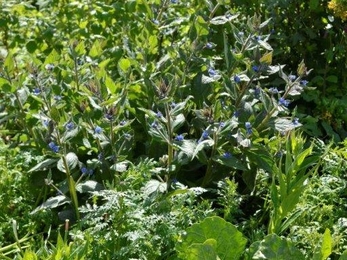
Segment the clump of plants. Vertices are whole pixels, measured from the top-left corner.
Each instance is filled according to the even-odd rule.
[[[258,15],[247,16],[235,11],[226,2],[130,1],[112,3],[95,1],[66,3],[54,2],[50,6],[43,2],[38,2],[38,10],[27,4],[7,4],[2,20],[15,32],[21,30],[12,19],[29,26],[32,30],[25,29],[27,39],[17,38],[6,29],[1,32],[5,37],[2,43],[1,95],[6,103],[0,119],[13,146],[40,156],[27,172],[29,180],[37,182],[37,205],[31,207],[28,216],[33,219],[51,213],[50,227],[41,228],[45,236],[38,249],[33,246],[26,250],[19,243],[17,257],[54,257],[62,259],[71,257],[165,259],[177,257],[195,259],[209,251],[211,260],[226,254],[216,229],[212,237],[204,236],[213,225],[224,227],[235,235],[240,246],[238,256],[247,255],[249,259],[265,254],[263,249],[275,244],[303,260],[302,253],[289,242],[277,235],[285,235],[303,213],[297,207],[311,177],[317,175],[321,160],[314,147],[297,129],[302,126],[303,115],[297,112],[295,104],[309,90],[307,78],[311,72],[302,59],[293,71],[284,65],[273,62],[276,51],[269,42],[271,38],[271,19],[264,20]],[[55,16],[47,20],[47,13]]]

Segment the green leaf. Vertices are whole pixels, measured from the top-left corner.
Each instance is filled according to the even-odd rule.
[[[198,37],[199,36],[205,36],[209,34],[208,25],[205,20],[204,20],[202,16],[198,16],[195,21],[194,26],[195,24],[195,28],[197,32]]]
[[[143,190],[143,192],[145,196],[149,196],[155,193],[163,193],[167,191],[167,183],[164,183],[157,180],[151,180],[147,182]]]
[[[74,169],[78,164],[79,161],[77,155],[75,153],[71,152],[67,153],[69,154],[66,154],[65,158],[67,166],[69,169],[70,170]],[[66,173],[66,171],[64,161],[62,157],[58,162],[57,164],[57,168],[61,171],[65,173]]]
[[[324,260],[328,258],[332,252],[332,239],[330,230],[327,228],[324,233],[322,239],[322,243],[321,245],[315,253],[313,257],[313,260]]]
[[[15,86],[11,85],[9,81],[3,78],[0,78],[0,88],[3,92],[8,93],[13,93],[15,90],[16,89]]]
[[[4,66],[6,70],[9,74],[13,74],[12,73],[15,67],[14,58],[12,54],[10,53],[9,53],[6,58],[4,64]]]
[[[244,170],[244,171],[248,169],[237,159],[238,158],[232,156],[231,158],[225,158],[218,156],[217,156],[213,158],[213,160],[223,165],[233,168],[233,169]]]
[[[213,146],[214,145],[214,141],[211,139],[206,139],[208,140],[204,140],[198,143],[198,144],[195,148],[193,155],[193,158],[202,150],[206,148],[209,148]]]
[[[43,203],[33,211],[29,214],[34,214],[39,211],[44,209],[51,208],[49,209],[58,207],[67,203],[70,203],[70,201],[66,196],[62,195],[57,195],[59,196],[52,197],[48,199],[48,200]]]
[[[104,189],[103,185],[95,181],[91,180],[87,180],[86,182],[80,183],[76,186],[76,190],[81,193],[85,193],[93,191],[99,191],[103,189]]]
[[[125,73],[127,72],[131,65],[131,63],[129,59],[128,59],[123,58],[119,60],[118,65],[122,72]]]
[[[27,41],[26,48],[29,53],[34,53],[36,51],[37,47],[37,43],[35,41],[32,40],[28,42]]]
[[[249,254],[251,257],[251,259],[256,259],[279,260],[286,260],[291,259],[300,260],[304,260],[305,258],[299,249],[295,248],[290,242],[283,238],[281,238],[275,234],[270,234],[264,238],[261,242],[256,242],[252,244],[249,250]]]
[[[94,58],[101,55],[102,53],[102,48],[99,40],[96,40],[92,46],[89,52],[89,56],[93,58]]]
[[[117,86],[116,85],[112,79],[108,76],[106,76],[105,79],[105,84],[110,93],[114,94],[115,93],[116,93]]]
[[[210,244],[212,239],[211,239],[204,241],[207,242],[202,244],[200,243],[192,244],[187,250],[184,255],[184,259],[189,260],[214,260],[218,259],[217,253],[216,252],[212,245]]]
[[[200,254],[205,253],[210,257],[213,256],[212,251],[213,249],[215,251],[220,259],[226,259],[230,260],[235,259],[239,259],[243,252],[247,242],[246,238],[243,237],[242,233],[238,231],[236,227],[230,223],[219,217],[215,216],[213,217],[209,217],[202,221],[201,223],[193,225],[186,230],[186,235],[182,238],[182,242],[176,246],[181,257],[185,259],[187,253],[191,252],[191,248],[199,248],[194,251]],[[198,244],[201,244],[205,246],[195,246]],[[192,259],[198,259],[198,258],[189,258]],[[199,258],[204,260],[206,258]]]
[[[32,172],[40,170],[45,169],[50,166],[51,166],[57,162],[59,160],[55,159],[49,158],[51,159],[47,159],[39,163],[28,171],[29,173]]]

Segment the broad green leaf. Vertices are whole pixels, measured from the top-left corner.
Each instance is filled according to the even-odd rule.
[[[243,170],[247,170],[247,168],[236,158],[232,156],[231,158],[224,158],[220,156],[217,156],[212,159],[222,165],[224,165],[230,167],[234,169]]]
[[[76,190],[81,193],[84,193],[94,191],[98,191],[103,189],[104,188],[103,185],[95,181],[91,180],[87,180],[86,182],[80,183],[76,186]]]
[[[209,34],[208,25],[205,20],[204,20],[202,16],[198,16],[195,21],[194,26],[195,24],[195,28],[197,32],[198,37],[199,36],[205,36]]]
[[[217,260],[218,258],[217,254],[213,246],[210,244],[212,239],[208,239],[210,240],[206,240],[206,243],[196,243],[191,245],[184,254],[184,258],[183,256],[182,259],[189,260]]]
[[[301,251],[293,246],[291,242],[287,241],[285,238],[281,238],[275,234],[270,234],[264,238],[261,242],[256,242],[252,244],[249,250],[250,259],[282,260],[294,259],[297,260],[304,260],[305,258]]]
[[[123,58],[119,60],[118,65],[122,72],[125,73],[127,72],[131,65],[131,63],[129,59]]]
[[[33,252],[29,250],[26,250],[23,257],[23,260],[36,260],[38,259],[37,255]]]
[[[67,166],[69,169],[69,171],[73,169],[77,166],[79,161],[77,155],[75,153],[71,152],[70,151],[67,155],[66,153],[65,159]],[[64,161],[62,157],[58,162],[57,164],[57,168],[61,171],[66,173],[66,171]]]
[[[117,87],[113,80],[108,76],[106,76],[105,79],[105,84],[107,88],[110,93],[115,94],[116,92]]]
[[[0,78],[0,88],[3,92],[7,93],[11,93],[15,91],[15,89],[16,89],[14,85],[11,85],[9,81],[3,78]]]
[[[163,193],[167,191],[167,183],[164,183],[157,180],[152,180],[148,181],[143,189],[143,192],[145,196],[150,196],[154,193]]]
[[[183,114],[178,114],[180,115],[174,116],[173,120],[174,119],[172,123],[172,131],[175,132],[177,131],[179,127],[180,127],[184,124],[185,120],[185,118]]]
[[[14,56],[10,53],[9,53],[6,58],[4,64],[4,66],[6,70],[9,74],[13,74],[12,73],[15,67],[14,58]]]
[[[89,52],[89,56],[93,58],[94,58],[101,55],[102,53],[102,49],[101,44],[99,40],[97,40],[93,43],[92,47]]]
[[[347,250],[345,250],[340,257],[339,260],[347,260]]]
[[[204,140],[198,143],[198,144],[195,148],[193,155],[193,158],[202,150],[206,148],[209,148],[213,146],[214,145],[214,141],[211,139],[206,139],[208,140]]]
[[[333,243],[330,230],[327,228],[324,233],[322,239],[322,243],[320,247],[318,247],[313,257],[313,260],[324,260],[328,258],[332,252],[332,243]]]
[[[236,227],[230,223],[219,217],[215,216],[213,217],[209,217],[204,220],[200,223],[193,225],[186,230],[186,235],[182,238],[182,242],[176,246],[178,251],[179,251],[179,255],[186,259],[185,257],[187,252],[190,252],[190,248],[197,244],[202,244],[209,247],[203,247],[198,250],[198,253],[209,252],[208,256],[211,256],[212,249],[214,249],[220,259],[226,260],[239,259],[243,252],[247,242],[247,239],[243,237],[242,233],[238,231]],[[190,258],[193,259],[198,259],[196,258]]]
[[[70,201],[66,196],[62,195],[57,195],[59,196],[52,197],[50,198],[38,207],[33,211],[29,214],[34,214],[39,211],[45,209],[49,208],[51,208],[49,209],[58,207],[67,203],[70,203]]]
[[[47,159],[39,163],[28,171],[29,173],[32,172],[40,170],[45,169],[50,166],[51,166],[57,162],[58,160],[59,159],[54,159],[51,158]]]

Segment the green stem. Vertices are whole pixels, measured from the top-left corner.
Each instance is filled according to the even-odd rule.
[[[166,101],[165,106],[165,110],[167,123],[168,137],[169,137],[168,144],[168,159],[167,164],[169,170],[171,165],[172,164],[173,158],[173,148],[172,144],[173,138],[173,132],[171,119],[169,105]]]
[[[213,165],[213,157],[214,157],[217,150],[217,141],[218,143],[217,133],[214,133],[213,136],[214,144],[212,148],[211,155],[208,161],[206,172],[202,182],[202,187],[206,187],[208,185],[212,178],[213,173],[212,169]]]

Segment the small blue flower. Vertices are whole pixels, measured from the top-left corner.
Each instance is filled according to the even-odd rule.
[[[213,47],[214,47],[212,43],[208,42],[207,42],[205,46],[207,49],[213,49]]]
[[[290,102],[290,101],[285,99],[282,97],[280,98],[278,103],[280,104],[278,105],[284,105],[282,106],[288,107],[288,106]]]
[[[163,115],[159,110],[156,114],[156,117],[160,118],[164,116]]]
[[[204,130],[202,134],[202,139],[206,139],[210,136],[209,135],[208,131]]]
[[[291,74],[291,75],[288,76],[289,80],[292,81],[293,81],[297,78],[296,75]]]
[[[52,71],[54,69],[54,65],[52,64],[46,64],[45,67],[46,70]]]
[[[245,125],[247,132],[248,135],[252,134],[252,126],[250,122],[246,122]]]
[[[278,94],[279,92],[277,88],[271,87],[269,90],[270,93],[273,94]]]
[[[225,122],[220,122],[219,125],[220,128],[223,128],[225,126]]]
[[[81,170],[82,174],[87,174],[88,170],[86,167],[82,167]]]
[[[59,146],[57,146],[53,141],[48,144],[48,145],[53,152],[57,153],[59,150]]]
[[[223,158],[226,159],[230,159],[232,157],[231,153],[227,152],[226,151],[223,155]]]
[[[176,106],[176,103],[175,102],[171,102],[170,105],[170,106],[173,110]]]
[[[234,80],[236,83],[240,83],[241,82],[241,78],[237,75],[234,76]]]
[[[119,126],[123,126],[128,122],[126,120],[122,120],[119,124],[121,125]]]
[[[308,82],[307,80],[303,80],[299,82],[301,83],[300,84],[303,86],[307,86]]]
[[[110,113],[106,113],[105,116],[105,118],[109,120],[110,121],[114,120],[113,119],[113,115]]]
[[[74,123],[72,122],[68,122],[65,126],[66,130],[71,131],[73,128],[74,130]]]
[[[103,161],[104,159],[104,153],[102,152],[101,151],[98,155],[98,159],[99,161]]]
[[[97,134],[101,134],[103,130],[101,127],[97,126],[96,125],[94,132]]]
[[[178,0],[171,0],[171,3],[175,4],[178,3]]]
[[[260,71],[260,67],[256,65],[253,65],[252,68],[254,72],[259,72]]]
[[[298,125],[299,123],[299,118],[296,118],[296,116],[293,120],[293,125]]]
[[[210,77],[216,76],[217,74],[215,70],[213,68],[209,68],[208,71]]]
[[[239,118],[240,112],[239,111],[235,111],[233,114],[233,116],[237,118],[238,116]]]
[[[33,94],[37,96],[38,95],[42,92],[41,91],[39,88],[35,88],[33,91]]]
[[[159,25],[159,21],[155,19],[152,19],[152,21],[155,25]]]
[[[55,95],[54,98],[55,101],[59,101],[63,98],[59,95]]]
[[[43,126],[48,127],[49,125],[49,123],[50,121],[46,119],[43,121]]]
[[[158,124],[155,120],[153,123],[152,122],[150,126],[153,128],[157,128],[158,126]]]
[[[176,136],[175,139],[175,140],[180,142],[184,140],[184,136],[181,134],[180,134]]]
[[[260,93],[260,88],[256,87],[254,91],[254,93],[255,97],[259,97]]]
[[[259,36],[254,36],[254,39],[257,41],[261,40],[261,37]]]

